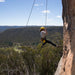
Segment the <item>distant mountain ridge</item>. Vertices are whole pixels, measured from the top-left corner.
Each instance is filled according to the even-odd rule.
[[[25,27],[23,26],[0,26],[0,32],[2,32],[8,29],[16,28]]]
[[[6,30],[4,32],[0,33],[0,43],[1,45],[7,43],[9,40],[9,42],[18,43],[27,44],[25,45],[30,44],[38,44],[40,41],[40,30],[39,32],[40,27],[35,27],[37,26],[33,27],[34,26],[30,27],[26,27],[18,28],[13,29],[15,28]],[[56,39],[60,37],[62,40],[63,32],[63,27],[62,26],[58,27],[59,26],[52,27],[48,26],[47,28],[46,26],[48,33],[48,37],[47,38],[51,40],[55,40],[56,42]]]

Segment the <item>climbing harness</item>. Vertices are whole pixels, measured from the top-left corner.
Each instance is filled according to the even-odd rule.
[[[47,41],[43,40],[43,44],[44,43]]]
[[[46,40],[42,38],[41,39],[41,40],[44,44],[46,41]]]

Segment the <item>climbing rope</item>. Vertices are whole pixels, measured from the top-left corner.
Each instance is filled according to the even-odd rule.
[[[31,10],[29,14],[29,15],[26,25],[27,26],[29,22],[31,16],[34,6],[36,0],[34,0],[32,5]],[[46,9],[45,20],[45,27],[47,24],[47,10],[48,0],[46,0],[46,7],[45,11]]]
[[[34,0],[32,5],[31,10],[29,14],[29,15],[26,25],[27,26],[29,22],[31,16],[34,6],[36,0]]]

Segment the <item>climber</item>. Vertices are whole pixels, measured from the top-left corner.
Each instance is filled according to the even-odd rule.
[[[49,43],[54,46],[57,47],[56,44],[55,44],[50,41],[46,39],[47,32],[45,27],[40,27],[40,32],[41,40],[43,43],[41,47],[42,47],[47,43]]]

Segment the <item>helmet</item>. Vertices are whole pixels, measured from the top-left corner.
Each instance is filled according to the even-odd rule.
[[[40,30],[44,30],[46,28],[44,27],[40,27]]]

